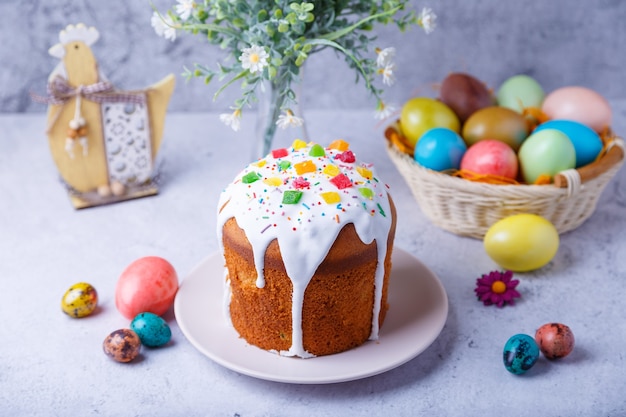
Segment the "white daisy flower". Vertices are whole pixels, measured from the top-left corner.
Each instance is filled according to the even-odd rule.
[[[418,18],[418,23],[424,30],[428,35],[435,30],[436,26],[436,20],[437,16],[430,8],[424,7],[421,12]]]
[[[172,19],[168,14],[162,17],[159,13],[155,11],[151,18],[151,24],[157,34],[158,35],[170,40],[173,41],[176,39],[176,29],[173,27],[174,23]]]
[[[395,64],[392,63],[387,65],[383,68],[378,69],[378,73],[382,75],[383,79],[383,84],[390,86],[394,84],[396,79],[394,73],[395,68]]]
[[[295,116],[291,110],[286,110],[284,114],[281,114],[275,124],[282,129],[286,129],[288,127],[299,127],[303,125],[305,119]]]
[[[253,73],[261,72],[268,64],[268,60],[269,56],[263,47],[256,45],[252,45],[251,47],[242,49],[242,55],[238,58],[241,62],[244,69],[249,69],[250,72]]]
[[[175,7],[176,12],[183,21],[189,19],[193,10],[197,6],[193,0],[177,0],[179,4],[178,3]]]
[[[219,118],[225,125],[231,127],[235,132],[240,129],[241,115],[241,110],[237,109],[232,113],[226,113],[220,114]]]
[[[387,104],[385,103],[381,100],[378,104],[375,114],[375,117],[380,120],[384,120],[390,117],[397,109],[395,105],[391,104]]]
[[[395,47],[389,47],[381,50],[377,48],[376,51],[378,55],[377,58],[377,66],[380,68],[386,67],[387,65],[392,64],[395,57],[396,51]]]

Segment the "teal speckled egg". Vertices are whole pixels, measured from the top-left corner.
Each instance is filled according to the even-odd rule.
[[[137,315],[132,321],[130,327],[139,337],[143,345],[150,347],[159,347],[168,343],[171,338],[171,330],[167,322],[158,315],[149,312],[145,312]]]
[[[505,368],[510,372],[517,375],[523,374],[533,367],[539,356],[539,348],[535,340],[531,336],[523,334],[516,334],[508,339],[504,347],[503,354],[503,360]]]

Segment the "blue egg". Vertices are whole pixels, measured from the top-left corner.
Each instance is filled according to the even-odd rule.
[[[145,312],[137,315],[132,321],[130,327],[139,337],[143,345],[150,347],[159,347],[168,343],[171,338],[171,330],[167,322],[157,315],[149,312]]]
[[[538,359],[540,350],[535,340],[531,336],[523,334],[516,334],[508,339],[504,347],[503,354],[503,360],[505,368],[510,372],[517,375],[522,374],[531,369]]]
[[[557,119],[559,120],[551,120],[540,125],[533,131],[536,132],[546,129],[553,129],[558,130],[567,135],[574,146],[576,154],[576,168],[589,164],[594,161],[602,151],[603,145],[601,138],[593,129],[577,121],[565,120]]]
[[[416,145],[414,151],[414,160],[421,165],[427,168],[437,171],[442,171],[450,169],[458,169],[462,158],[467,148],[465,143],[459,134],[450,129],[441,127],[437,127],[427,131],[421,136]]]

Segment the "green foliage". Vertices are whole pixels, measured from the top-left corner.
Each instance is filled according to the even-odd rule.
[[[238,80],[242,83],[242,98],[236,101],[234,108],[239,110],[257,99],[254,92],[259,84],[265,80],[271,81],[278,88],[283,107],[288,107],[293,97],[292,84],[298,81],[301,67],[311,55],[325,48],[332,48],[342,55],[348,65],[356,71],[356,81],[362,80],[369,92],[379,100],[383,90],[373,84],[377,71],[373,44],[376,39],[372,32],[376,25],[395,24],[401,31],[420,22],[414,11],[407,10],[408,0],[351,1],[347,0],[313,0],[300,2],[291,0],[201,0],[196,2],[190,16],[183,21],[174,7],[168,14],[175,28],[201,36],[210,43],[230,52],[232,58],[214,68],[196,63],[192,69],[185,69],[184,75],[189,79],[199,78],[208,83],[215,79],[222,80],[229,78],[219,90],[216,96],[227,86]],[[240,58],[244,49],[255,45],[262,47],[268,55],[267,64],[260,72],[253,72],[243,67]]]

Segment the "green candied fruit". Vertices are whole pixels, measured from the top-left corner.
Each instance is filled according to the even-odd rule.
[[[249,184],[253,183],[261,178],[261,175],[256,172],[252,171],[242,177],[242,182],[245,184]]]
[[[358,190],[363,197],[371,200],[374,197],[374,193],[370,188],[366,188],[362,187],[364,188],[359,188]]]
[[[289,161],[282,161],[278,164],[279,166],[279,171],[284,171],[290,168],[291,166],[291,162]]]
[[[282,203],[285,204],[297,204],[301,198],[303,193],[300,191],[292,190],[288,190],[283,193],[283,198]]]
[[[321,157],[325,156],[325,152],[323,147],[322,146],[318,144],[314,144],[311,148],[309,152],[309,156],[316,157]]]

